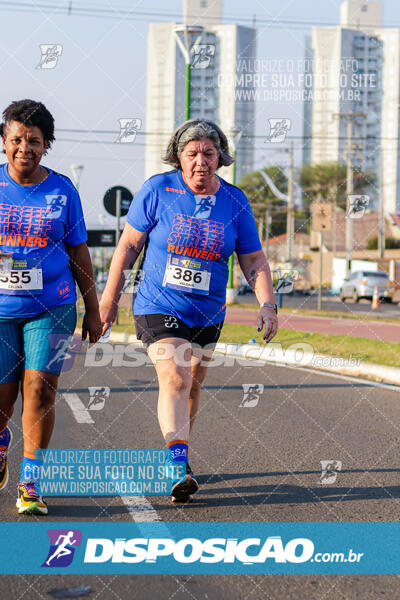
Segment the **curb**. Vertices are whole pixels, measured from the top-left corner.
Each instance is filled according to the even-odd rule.
[[[215,352],[245,360],[252,360],[258,362],[260,366],[268,363],[313,369],[353,377],[367,379],[372,381],[400,386],[400,368],[365,362],[322,354],[316,354],[309,351],[310,345],[306,343],[298,343],[285,350],[279,342],[272,342],[265,346],[253,343],[249,344],[217,343]],[[139,342],[135,335],[122,332],[111,332],[109,342],[130,344]]]

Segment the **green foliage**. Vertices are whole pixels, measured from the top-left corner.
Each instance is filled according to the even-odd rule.
[[[303,199],[306,204],[310,204],[314,200],[336,201],[338,206],[344,209],[346,208],[347,194],[346,190],[347,168],[345,164],[334,162],[327,162],[314,165],[305,164],[300,174],[300,184],[303,189]],[[376,182],[376,174],[369,172],[364,173],[358,169],[353,169],[353,189],[354,193],[366,193],[371,186]]]
[[[266,209],[268,204],[270,205],[270,215],[272,218],[272,222],[270,226],[270,237],[282,234],[286,231],[286,202],[277,199],[259,171],[249,173],[244,176],[239,184],[240,189],[245,193],[250,203],[254,215],[257,221],[265,218]],[[280,192],[286,194],[288,185],[287,178],[282,169],[278,166],[271,166],[263,169],[270,177]]]
[[[386,237],[385,240],[385,248],[388,249],[399,249],[400,247],[400,240],[392,237]],[[370,250],[374,250],[378,249],[378,236],[373,236],[375,237],[370,238],[367,243],[367,249]]]

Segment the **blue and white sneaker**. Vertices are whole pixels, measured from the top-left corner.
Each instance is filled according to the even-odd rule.
[[[186,464],[179,461],[173,462],[170,457],[167,457],[165,464],[166,471],[168,479],[172,479],[171,495],[174,502],[187,502],[191,500],[191,496],[197,492],[199,488],[199,486],[190,468],[190,474]],[[179,467],[181,464],[184,468],[184,473],[180,476],[176,478],[175,467]]]

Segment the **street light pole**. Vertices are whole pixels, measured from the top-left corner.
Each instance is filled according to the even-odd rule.
[[[84,169],[84,165],[76,165],[74,164],[70,166],[73,177],[73,180],[76,190],[79,191],[79,185],[81,176]]]
[[[287,216],[287,258],[288,262],[292,262],[293,252],[294,224],[294,205],[293,182],[293,143],[291,140],[289,150],[289,166],[288,189]]]
[[[236,167],[237,149],[237,145],[242,135],[242,131],[234,127],[230,131],[230,139],[233,150],[233,157],[234,161],[232,167],[232,184],[236,186]],[[229,257],[228,264],[228,272],[229,270],[227,287],[226,304],[231,304],[234,302],[235,296],[233,281],[234,259],[234,253]]]
[[[358,112],[349,112],[347,113],[339,113],[334,115],[335,118],[346,119],[347,123],[347,147],[346,152],[347,170],[346,183],[347,205],[346,230],[346,277],[349,276],[351,269],[351,265],[353,245],[353,221],[350,215],[350,196],[353,192],[353,130],[354,122],[357,117],[364,117],[368,116],[364,113]]]
[[[198,35],[195,44],[199,43],[204,28],[200,26],[179,25],[174,29],[175,38],[182,53],[185,63],[186,74],[185,87],[185,120],[190,120],[191,96],[191,66],[190,53],[192,45],[193,36]]]

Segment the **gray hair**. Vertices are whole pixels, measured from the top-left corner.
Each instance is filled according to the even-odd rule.
[[[212,141],[219,155],[218,167],[231,165],[234,161],[233,157],[230,155],[228,141],[226,136],[220,128],[214,122],[204,119],[192,119],[185,122],[178,127],[173,134],[168,144],[167,150],[162,161],[176,168],[181,169],[180,157],[185,147],[189,142],[207,138]]]

